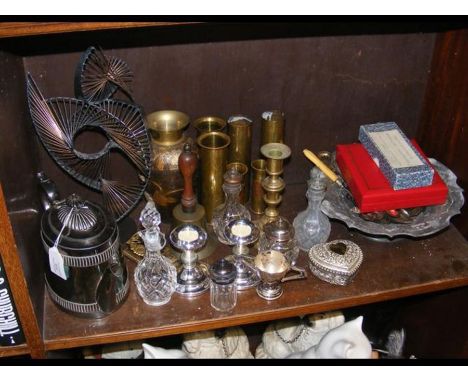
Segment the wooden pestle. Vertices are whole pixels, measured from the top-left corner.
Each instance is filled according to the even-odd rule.
[[[183,150],[179,157],[178,162],[179,169],[182,174],[184,181],[184,189],[182,194],[181,201],[182,209],[184,213],[194,213],[197,202],[196,197],[193,190],[193,175],[196,169],[198,161],[197,155],[192,152],[191,143],[187,143],[183,146]]]

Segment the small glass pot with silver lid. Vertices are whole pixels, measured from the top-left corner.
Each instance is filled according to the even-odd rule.
[[[233,309],[237,302],[237,296],[236,277],[237,273],[235,265],[226,259],[222,259],[214,263],[210,268],[210,276],[211,280],[210,287],[210,302],[212,307],[217,310],[223,312],[227,312]]]

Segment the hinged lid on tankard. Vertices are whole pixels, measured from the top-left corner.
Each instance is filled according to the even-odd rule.
[[[348,240],[335,240],[327,243],[314,245],[309,252],[310,268],[313,274],[323,280],[334,284],[345,285],[351,281],[363,261],[363,255],[362,251],[358,245]]]
[[[110,246],[113,242],[117,233],[117,226],[114,220],[109,213],[97,204],[83,200],[77,194],[72,194],[66,199],[58,202],[54,202],[51,208],[45,212],[41,221],[41,232],[44,239],[48,244],[54,243],[63,226],[65,225],[58,246],[64,249],[86,251],[95,249],[104,244]]]

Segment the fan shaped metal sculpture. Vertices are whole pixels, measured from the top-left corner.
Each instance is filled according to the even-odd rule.
[[[93,103],[80,99],[62,97],[45,99],[30,74],[27,75],[27,92],[30,111],[37,134],[45,147],[52,157],[63,169],[77,180],[94,189],[102,192],[104,205],[114,216],[117,221],[123,218],[137,203],[143,194],[149,179],[151,168],[151,143],[149,134],[145,124],[145,120],[139,108],[135,105],[118,100],[104,99]],[[126,156],[137,172],[137,181],[131,184],[120,181],[110,179],[110,154],[112,150],[118,150]],[[82,131],[91,128],[97,129],[105,135],[108,141],[102,149],[95,153],[83,153],[76,148],[74,141],[78,134]],[[95,101],[105,94],[101,92],[99,97],[94,97]]]
[[[115,57],[106,57],[100,48],[89,47],[83,55],[79,64],[77,67],[75,77],[75,92],[79,98],[83,98],[89,102],[98,102],[110,98],[119,87],[133,102],[130,86],[133,77],[132,73],[125,62]]]

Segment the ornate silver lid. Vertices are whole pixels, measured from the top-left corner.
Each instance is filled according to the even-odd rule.
[[[73,194],[64,200],[53,203],[50,209],[45,212],[41,221],[41,233],[46,242],[49,246],[54,243],[61,229],[65,226],[59,242],[59,247],[76,250],[84,251],[94,249],[102,245],[111,246],[117,235],[118,230],[114,219],[104,208],[99,205],[89,201],[81,199],[79,195]]]
[[[363,260],[363,255],[362,251],[358,245],[348,240],[335,240],[327,243],[314,245],[309,252],[309,259],[312,265],[326,271],[336,274],[348,276],[352,275],[357,271]]]
[[[295,231],[293,225],[289,221],[282,217],[279,217],[278,219],[272,222],[268,223],[264,226],[264,232],[267,238],[272,241],[283,242],[291,240],[294,238]]]
[[[95,226],[97,222],[97,217],[96,212],[77,195],[72,193],[60,207],[57,212],[58,219],[69,228],[76,231],[85,231],[89,230]]]

